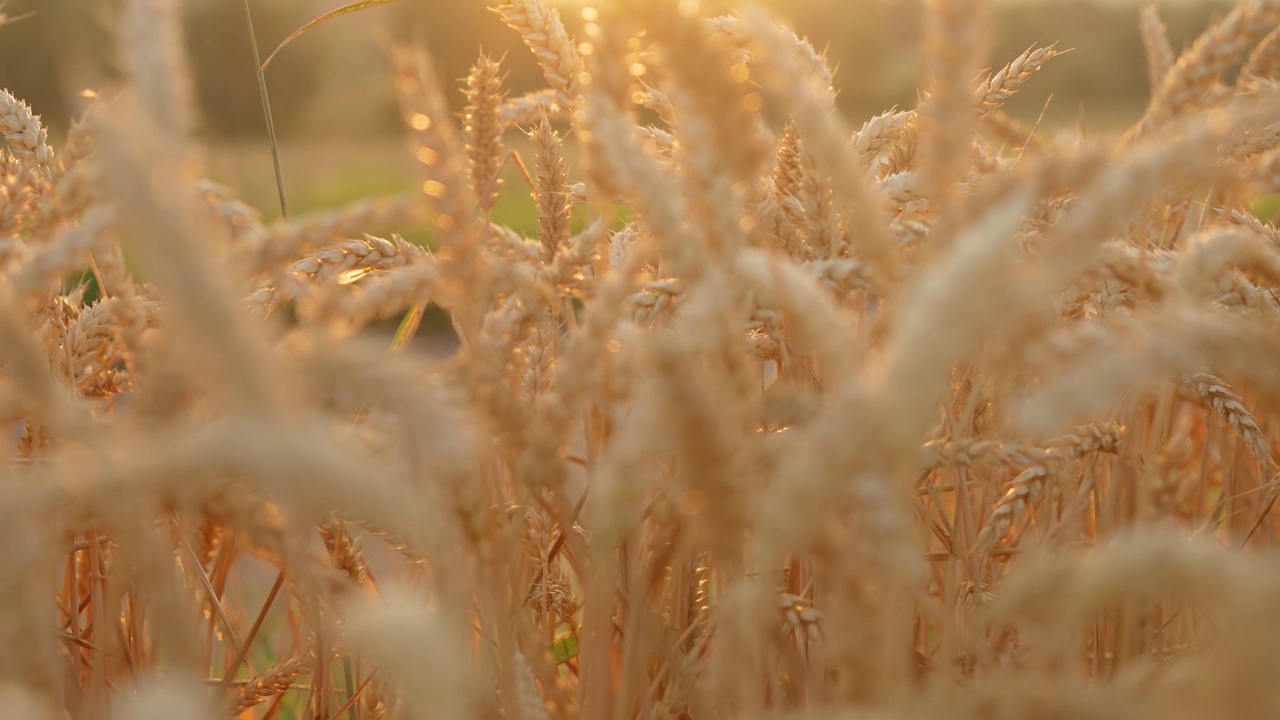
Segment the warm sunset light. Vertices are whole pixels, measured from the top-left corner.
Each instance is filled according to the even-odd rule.
[[[1179,720],[1280,718],[1280,512],[1280,0],[100,0],[0,0],[0,680],[0,720]]]

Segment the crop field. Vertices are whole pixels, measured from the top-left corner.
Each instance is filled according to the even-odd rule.
[[[1086,63],[1118,76],[1099,122],[1054,109],[1036,81],[1085,52],[1047,38],[1008,39],[1010,6],[971,0],[920,0],[912,37],[916,87],[904,102],[863,114],[878,68],[814,43],[767,7],[671,0],[439,0],[441,18],[466,4],[519,52],[472,49],[460,79],[439,58],[408,19],[432,16],[425,0],[336,2],[293,36],[255,36],[266,0],[227,0],[245,35],[252,92],[238,106],[255,124],[217,113],[192,0],[122,0],[102,5],[113,62],[51,115],[10,89],[0,94],[0,464],[0,717],[28,720],[499,720],[1040,720],[1163,720],[1280,717],[1280,463],[1280,228],[1280,0],[1222,4],[1182,39],[1165,21],[1186,9],[1126,6],[1133,47]],[[294,124],[287,100],[288,58],[389,7],[417,7],[376,32],[377,63],[351,71],[363,89]],[[39,26],[18,2],[0,14],[0,43]],[[395,129],[375,133],[382,96]],[[1123,91],[1138,66],[1142,93]],[[894,15],[883,2],[865,20]]]

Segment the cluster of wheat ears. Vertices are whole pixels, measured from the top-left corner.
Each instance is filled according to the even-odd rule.
[[[421,190],[273,223],[203,175],[175,1],[130,0],[121,14],[122,84],[103,91],[56,151],[31,107],[0,92],[0,415],[7,429],[0,513],[0,716],[20,718],[693,718],[1112,718],[1275,717],[1280,703],[1272,666],[1280,644],[1275,429],[1280,387],[1280,232],[1250,211],[1280,187],[1280,1],[1240,2],[1176,56],[1153,8],[1140,15],[1153,89],[1145,115],[1126,133],[1097,138],[1020,126],[999,107],[1059,49],[1035,46],[994,72],[984,71],[984,10],[977,0],[926,2],[920,104],[851,125],[840,113],[824,55],[760,11],[707,19],[676,0],[625,1],[590,11],[576,40],[545,0],[511,0],[492,9],[531,49],[549,88],[508,98],[500,63],[482,55],[464,82],[466,111],[457,116],[425,50],[401,45],[388,53]],[[535,238],[492,223],[504,176],[516,140],[537,206]],[[444,359],[404,350],[428,302],[451,318],[458,348]],[[363,232],[430,226],[431,248]],[[394,345],[367,327],[404,317]]]

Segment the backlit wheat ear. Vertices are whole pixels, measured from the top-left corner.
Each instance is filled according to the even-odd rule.
[[[340,520],[337,519],[319,526],[319,533],[329,554],[334,567],[346,574],[357,585],[362,585],[368,571],[362,552],[350,534],[346,525]]]
[[[562,141],[545,116],[529,134],[534,147],[536,176],[535,197],[538,209],[538,239],[542,246],[542,262],[549,263],[568,239],[570,230],[569,222],[570,214],[567,192],[568,169],[563,155],[564,151]]]
[[[1062,53],[1057,50],[1051,45],[1046,47],[1030,48],[981,83],[974,94],[980,112],[985,113],[992,109],[1000,106],[1003,102],[1016,93],[1022,84],[1050,60]]]
[[[1152,99],[1144,121],[1146,127],[1157,126],[1192,106],[1205,96],[1227,68],[1241,60],[1249,49],[1280,21],[1280,5],[1270,0],[1244,1],[1237,3],[1229,13],[1197,38],[1191,46],[1179,56],[1175,64],[1164,76]]]
[[[774,172],[775,200],[791,225],[800,236],[804,248],[798,250],[801,257],[830,259],[836,256],[839,250],[838,228],[830,188],[819,178],[811,156],[807,154],[795,125],[789,123],[779,145],[777,165]]]
[[[348,285],[358,282],[374,273],[408,265],[424,265],[430,262],[429,254],[423,249],[396,237],[391,240],[366,235],[364,239],[343,241],[320,249],[295,262],[286,275],[276,282],[264,281],[245,301],[248,306],[259,306],[267,312],[286,299],[299,299],[315,294],[318,290],[332,289],[332,285]]]
[[[887,276],[896,276],[896,259],[884,221],[855,159],[850,157],[851,151],[846,141],[852,134],[834,114],[828,111],[827,92],[820,78],[804,71],[794,44],[794,35],[777,29],[762,15],[746,17],[746,29],[759,53],[764,70],[761,80],[772,90],[782,95],[821,172],[829,175],[844,220],[862,229],[854,250],[880,265]]]
[[[505,150],[502,139],[505,92],[502,87],[503,79],[500,63],[483,54],[472,67],[465,81],[466,106],[464,110],[462,130],[469,162],[471,187],[475,188],[480,211],[491,211],[497,202],[503,185],[499,174]]]
[[[1181,381],[1197,393],[1242,439],[1260,467],[1265,469],[1275,464],[1270,444],[1251,413],[1244,404],[1242,399],[1218,378],[1210,373],[1202,372],[1182,376]]]
[[[1093,452],[1115,452],[1122,436],[1122,429],[1113,424],[1087,426],[1070,435],[1058,439],[1043,461],[1024,470],[1015,478],[993,507],[991,514],[978,534],[976,543],[978,548],[989,549],[1006,536],[1014,526],[1038,500],[1055,473],[1060,471],[1063,464]]]
[[[249,709],[282,694],[287,693],[300,676],[309,673],[311,660],[305,657],[295,657],[275,665],[247,681],[229,702],[226,716],[237,717]]]
[[[878,176],[882,159],[882,153],[889,148],[894,140],[903,130],[905,125],[915,114],[909,111],[891,111],[876,116],[867,121],[858,132],[853,135],[852,143],[858,155],[860,163],[866,172]]]
[[[48,145],[47,134],[38,115],[33,114],[29,106],[6,90],[0,92],[0,127],[13,152],[34,162],[41,167],[48,167],[54,160],[53,149]]]
[[[491,8],[509,25],[520,33],[526,45],[534,54],[543,70],[545,77],[556,94],[556,100],[563,111],[572,112],[576,107],[581,93],[580,80],[583,70],[582,61],[574,41],[569,37],[557,9],[551,7],[542,0],[515,0]]]

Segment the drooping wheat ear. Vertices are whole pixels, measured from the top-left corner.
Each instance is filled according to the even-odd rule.
[[[1214,288],[1213,306],[1222,308],[1239,315],[1259,315],[1268,319],[1280,318],[1280,299],[1273,289],[1260,287],[1252,282],[1239,271],[1232,271],[1222,278]]]
[[[853,144],[859,155],[861,163],[873,174],[881,177],[906,171],[915,168],[923,111],[929,100],[929,96],[916,110],[885,113],[870,120],[854,135]],[[1016,92],[1027,79],[1051,59],[1065,53],[1056,50],[1056,44],[1041,48],[1031,47],[1001,69],[981,82],[974,90],[972,100],[977,117],[1010,135],[1011,145],[1020,146],[1032,140],[1032,132],[1028,129],[1013,130],[1010,119],[998,110],[999,106]]]
[[[874,117],[864,123],[860,130],[853,135],[851,143],[858,157],[859,162],[865,172],[871,175],[878,175],[881,154],[900,133],[908,119],[914,115],[911,111],[897,111],[891,110]]]
[[[1280,248],[1280,230],[1268,223],[1264,222],[1251,213],[1238,210],[1228,210],[1215,208],[1214,213],[1229,223],[1246,229]]]
[[[926,444],[922,449],[922,457],[925,469],[930,470],[951,465],[970,467],[988,463],[997,464],[1038,465],[1047,463],[1049,452],[1046,448],[1035,447],[1021,442],[1011,441],[982,440],[975,438],[960,438],[949,441],[934,441]]]
[[[674,135],[670,132],[654,126],[638,126],[633,129],[633,134],[642,141],[643,147],[662,160],[667,167],[673,158],[676,142]]]
[[[976,547],[989,549],[1005,537],[1038,499],[1050,481],[1065,464],[1093,452],[1115,453],[1123,435],[1123,429],[1115,423],[1095,423],[1078,428],[1074,433],[1056,439],[1043,462],[1026,468],[1016,477],[995,505],[976,539]]]
[[[566,189],[568,170],[563,155],[563,144],[559,135],[552,127],[546,117],[528,134],[534,147],[535,161],[535,198],[537,206],[538,240],[542,246],[542,260],[544,264],[551,262],[562,245],[568,240],[570,232],[570,209]]]
[[[487,247],[492,254],[508,261],[535,264],[541,259],[543,250],[541,245],[536,240],[531,240],[515,230],[507,226],[489,222],[487,229]]]
[[[30,107],[7,90],[0,90],[0,130],[15,153],[34,162],[42,168],[47,168],[54,160],[54,153],[47,140],[47,132],[40,121],[40,116],[33,114]]]
[[[1262,0],[1257,2],[1239,2],[1228,14],[1198,37],[1163,77],[1151,101],[1142,126],[1148,129],[1159,125],[1200,102],[1229,67],[1240,61],[1249,48],[1273,28],[1280,19],[1280,0]]]
[[[670,278],[655,281],[648,283],[639,291],[629,296],[626,301],[632,312],[632,316],[635,321],[642,323],[649,322],[678,303],[686,291],[686,283],[680,279]]]
[[[505,148],[502,141],[505,92],[503,88],[503,76],[499,62],[483,53],[471,68],[466,80],[465,94],[467,102],[464,112],[462,129],[469,165],[471,182],[481,211],[488,212],[497,204],[503,183],[500,173]]]
[[[1008,64],[979,84],[974,94],[974,100],[981,115],[1000,106],[1019,89],[1024,82],[1050,60],[1062,54],[1054,45],[1037,48],[1033,45]]]
[[[423,563],[426,559],[426,555],[399,532],[385,528],[374,522],[362,519],[351,519],[351,523],[359,526],[363,534],[376,538],[382,541],[392,550],[411,562],[416,563]]]
[[[1155,93],[1174,64],[1175,57],[1169,41],[1167,28],[1160,16],[1157,7],[1153,4],[1145,7],[1141,12],[1140,21],[1141,35],[1145,51],[1150,91]]]
[[[206,179],[197,183],[196,189],[214,221],[224,232],[229,240],[236,245],[240,245],[254,237],[259,237],[265,233],[260,214],[257,210],[240,200],[231,189],[211,180]]]
[[[669,127],[674,125],[673,119],[675,111],[673,103],[669,95],[660,89],[649,85],[645,85],[632,96],[637,105],[656,114],[660,120]]]
[[[417,196],[408,195],[364,200],[335,210],[300,216],[274,224],[263,233],[251,238],[250,269],[255,274],[279,269],[280,262],[297,257],[308,250],[360,235],[365,231],[377,227],[407,225],[421,220],[424,213],[423,204]]]
[[[289,297],[300,298],[334,284],[350,284],[369,273],[409,265],[421,265],[429,262],[430,257],[427,251],[396,236],[389,240],[365,234],[364,239],[343,241],[321,249],[294,263],[282,284],[264,283],[245,302],[250,306],[259,305],[268,310]]]
[[[367,567],[360,548],[348,531],[344,522],[336,518],[317,527],[334,567],[343,572],[357,585],[363,584],[367,571]]]
[[[923,206],[929,203],[925,197],[924,177],[921,171],[903,171],[888,175],[874,183],[872,187],[880,194],[883,203],[888,211],[894,211],[901,207],[914,204]]]
[[[1175,290],[1190,299],[1201,300],[1215,284],[1233,265],[1275,285],[1280,283],[1280,251],[1255,234],[1226,227],[1216,227],[1200,233],[1181,255],[1174,269],[1172,283]]]
[[[236,717],[248,709],[288,691],[300,676],[310,672],[310,657],[300,656],[282,662],[275,665],[251,679],[231,697],[226,713],[230,717]]]
[[[542,116],[546,116],[553,119],[559,119],[566,114],[557,104],[555,90],[546,89],[525,94],[519,97],[508,99],[504,104],[502,110],[503,123],[508,127],[527,127],[536,124]]]
[[[576,45],[567,32],[557,10],[548,6],[543,0],[514,0],[492,8],[508,25],[520,33],[525,44],[535,55],[551,88],[556,92],[557,103],[567,112],[572,112],[577,105],[581,92],[580,78],[583,71],[583,63]]]
[[[1226,421],[1249,449],[1255,460],[1262,468],[1269,468],[1273,463],[1273,455],[1269,442],[1257,423],[1253,414],[1244,406],[1242,398],[1236,394],[1219,377],[1207,372],[1198,372],[1182,376],[1180,380],[1206,402],[1222,420]]]
[[[1265,180],[1267,171],[1265,165],[1267,158],[1258,158],[1257,156],[1280,145],[1280,125],[1270,124],[1263,126],[1248,126],[1237,129],[1224,142],[1220,152],[1224,158],[1239,160],[1257,160],[1250,166],[1246,166],[1249,179]]]

